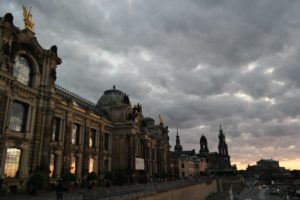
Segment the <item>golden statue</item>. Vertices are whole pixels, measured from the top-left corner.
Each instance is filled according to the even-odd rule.
[[[159,114],[160,124],[163,125],[164,123],[164,122],[163,118],[161,114]]]
[[[31,30],[29,31],[33,31],[34,29],[34,25],[35,25],[32,20],[32,16],[31,7],[29,11],[28,12],[26,8],[23,4],[23,19],[24,17],[23,21],[24,19],[25,28]]]

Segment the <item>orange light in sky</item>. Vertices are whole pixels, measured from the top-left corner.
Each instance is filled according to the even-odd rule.
[[[282,167],[286,167],[284,168],[289,169],[291,170],[296,169],[300,170],[300,158],[298,159],[289,160],[279,161],[279,165]],[[237,169],[241,170],[245,170],[247,168],[248,164],[243,164],[238,161],[235,161],[231,164],[235,164],[237,165]],[[254,165],[257,163],[249,163],[249,165]]]

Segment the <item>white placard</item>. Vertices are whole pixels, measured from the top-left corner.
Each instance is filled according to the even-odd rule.
[[[135,158],[135,169],[138,170],[145,170],[144,159],[142,158]]]

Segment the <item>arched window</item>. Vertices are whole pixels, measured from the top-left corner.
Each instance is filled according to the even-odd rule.
[[[95,159],[91,157],[90,156],[89,163],[89,173],[94,172],[94,167]]]
[[[49,175],[50,177],[54,177],[55,173],[56,158],[55,154],[52,153],[50,157],[49,169],[50,173]]]
[[[27,59],[22,56],[18,55],[17,55],[15,59],[15,62],[13,72],[13,76],[15,76],[19,82],[25,85],[29,86],[31,83],[31,79],[32,69]]]
[[[6,152],[5,166],[4,168],[5,176],[8,177],[16,177],[18,173],[19,169],[20,159],[21,154],[21,150],[16,148],[8,148]]]

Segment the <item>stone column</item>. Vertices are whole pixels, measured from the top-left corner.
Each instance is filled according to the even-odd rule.
[[[82,170],[82,174],[85,179],[86,177],[89,172],[89,144],[90,128],[90,124],[88,120],[87,121],[86,119],[85,126],[83,129],[83,137],[81,138],[84,138],[83,145],[83,158],[82,163],[83,165]]]
[[[65,127],[65,132],[63,140],[64,140],[64,148],[63,159],[62,172],[64,173],[68,171],[69,171],[71,163],[70,157],[71,155],[71,139],[72,129],[73,121],[73,117],[72,113],[68,113],[66,114]]]
[[[62,152],[60,151],[59,150],[56,154],[56,161],[55,166],[56,164],[55,169],[55,177],[60,178],[61,176],[61,171],[63,159],[62,158]]]
[[[77,157],[78,161],[77,159],[76,173],[78,178],[79,178],[83,177],[81,176],[82,172],[82,154],[77,154]]]

